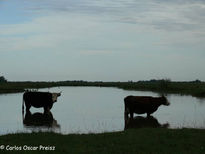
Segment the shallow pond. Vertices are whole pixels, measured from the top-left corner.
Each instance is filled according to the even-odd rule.
[[[124,130],[125,128],[153,127],[182,128],[180,127],[195,128],[205,128],[205,100],[195,98],[190,96],[170,95],[166,96],[171,104],[170,106],[160,106],[156,112],[152,114],[153,117],[147,119],[145,114],[141,115],[135,115],[135,119],[131,121],[125,122],[124,117],[124,105],[123,98],[129,95],[150,96],[158,96],[158,93],[137,91],[129,91],[116,88],[82,87],[57,87],[55,88],[47,88],[39,90],[40,91],[58,92],[62,91],[62,95],[58,97],[58,101],[54,104],[50,114],[43,115],[43,108],[30,108],[31,114],[24,114],[25,122],[23,125],[22,108],[22,99],[23,93],[0,95],[0,134],[5,134],[19,132],[29,132],[41,130],[42,131],[53,131],[65,134],[72,133],[94,133],[118,131]]]

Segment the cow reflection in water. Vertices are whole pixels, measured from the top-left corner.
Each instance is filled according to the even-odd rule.
[[[132,119],[133,118],[125,118],[125,129],[134,128],[168,128],[169,126],[169,124],[168,123],[162,124],[159,123],[157,119],[152,116],[147,117],[137,116]]]
[[[29,127],[37,128],[39,127],[52,128],[56,129],[61,127],[60,126],[57,122],[53,117],[52,113],[51,112],[41,113],[37,112],[32,114],[30,111],[27,111],[25,117],[23,115],[23,122],[24,126]]]

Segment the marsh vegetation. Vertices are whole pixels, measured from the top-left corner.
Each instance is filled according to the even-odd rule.
[[[95,82],[87,81],[67,81],[47,82],[29,82],[31,81],[25,82],[6,82],[0,83],[0,93],[9,93],[22,92],[26,90],[27,89],[35,89],[52,87],[67,86],[79,86],[83,87],[84,86],[105,87],[114,87],[123,89],[128,90],[132,90],[151,91],[166,94],[172,94],[191,95],[197,97],[205,97],[205,82],[200,81],[198,80],[187,82],[178,82],[172,81],[168,79],[161,79],[163,80],[158,80],[140,81],[136,82],[132,81],[124,82],[111,82],[93,81]]]

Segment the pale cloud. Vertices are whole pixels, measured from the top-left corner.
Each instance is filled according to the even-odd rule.
[[[83,55],[101,55],[110,54],[114,52],[115,51],[101,50],[84,50],[79,52]]]
[[[23,20],[15,23],[4,23],[0,22],[0,59],[1,63],[0,67],[1,71],[11,74],[10,79],[16,74],[21,81],[26,74],[32,74],[34,80],[41,80],[41,76],[48,78],[54,76],[62,81],[62,77],[73,77],[73,79],[96,80],[135,80],[167,77],[174,80],[181,79],[193,80],[197,78],[201,79],[205,79],[204,69],[205,29],[205,5],[204,1],[196,0],[176,0],[172,1],[152,0],[148,1],[140,0],[139,1],[133,0],[120,1],[116,0],[105,0],[101,1],[95,0],[48,0],[33,0],[29,1],[18,0],[20,3],[17,9],[22,8],[24,13],[29,19]],[[52,65],[52,68],[48,67]]]
[[[195,29],[202,28],[201,24],[205,24],[205,2],[202,0],[177,0],[171,1],[155,0],[151,0],[147,1],[141,0],[137,1],[133,0],[120,1],[116,0],[105,0],[101,1],[95,0],[88,0],[84,1],[80,0],[70,0],[72,1],[62,0],[58,1],[54,0],[49,1],[37,2],[36,1],[31,4],[33,4],[41,7],[43,12],[45,10],[52,12],[52,11],[61,12],[65,12],[79,14],[87,14],[90,16],[101,16],[108,17],[108,20],[112,21],[127,22],[127,23],[140,24],[148,26],[152,26],[155,28],[168,31],[173,30],[181,31],[182,30],[191,30]],[[37,6],[36,10],[40,10]],[[44,5],[38,5],[39,3],[42,4]],[[35,14],[35,7],[34,9],[33,9]]]
[[[157,36],[155,41],[151,44],[166,45],[185,45],[200,43],[205,40],[205,26],[205,3],[202,1],[192,1],[178,0],[170,2],[160,1],[162,0],[140,1],[129,0],[125,1],[108,0],[102,1],[89,0],[85,1],[80,0],[76,1],[70,1],[62,0],[60,1],[53,0],[49,1],[34,1],[26,2],[24,8],[26,12],[31,6],[35,15],[35,7],[41,7],[42,14],[47,9],[47,13],[43,16],[38,16],[29,21],[20,24],[4,25],[0,25],[1,30],[0,31],[1,41],[4,45],[0,48],[11,48],[11,50],[28,50],[29,47],[36,48],[50,48],[59,47],[70,42],[78,42],[82,44],[88,40],[92,40],[101,39],[100,36],[106,37],[103,33],[110,33],[116,36],[115,29],[108,29],[111,24],[116,25],[116,29],[121,29],[123,35],[132,30],[133,35],[127,36],[132,38],[135,34],[137,35],[143,32],[151,37]],[[119,42],[127,45],[129,41],[134,41],[130,39],[128,42]],[[132,26],[128,25],[130,24],[135,24]],[[11,41],[11,45],[7,43]],[[127,24],[124,27],[123,24]]]
[[[71,42],[80,39],[88,37],[88,38],[93,35],[92,30],[97,25],[93,22],[87,22],[89,19],[81,17],[77,17],[66,15],[61,14],[59,15],[51,15],[49,16],[36,18],[29,22],[21,24],[5,25],[0,25],[1,30],[0,31],[0,36],[1,49],[6,49],[6,51],[20,51],[40,49],[43,50],[49,50],[54,48],[59,49],[64,45],[68,46]],[[78,41],[75,42],[78,43]]]

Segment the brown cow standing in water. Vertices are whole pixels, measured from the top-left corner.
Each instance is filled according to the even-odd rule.
[[[57,101],[57,97],[58,97],[62,94],[60,93],[41,92],[34,92],[28,91],[23,94],[23,101],[22,108],[22,112],[24,112],[24,103],[25,101],[26,111],[28,112],[31,106],[38,108],[42,107],[44,108],[44,112],[50,111],[50,110],[55,102]]]
[[[160,97],[142,96],[128,96],[124,98],[125,112],[125,116],[127,119],[129,113],[130,115],[130,116],[133,120],[133,115],[134,113],[141,114],[147,113],[148,118],[150,115],[151,114],[157,110],[160,105],[164,105],[168,106],[170,104],[165,96]]]

